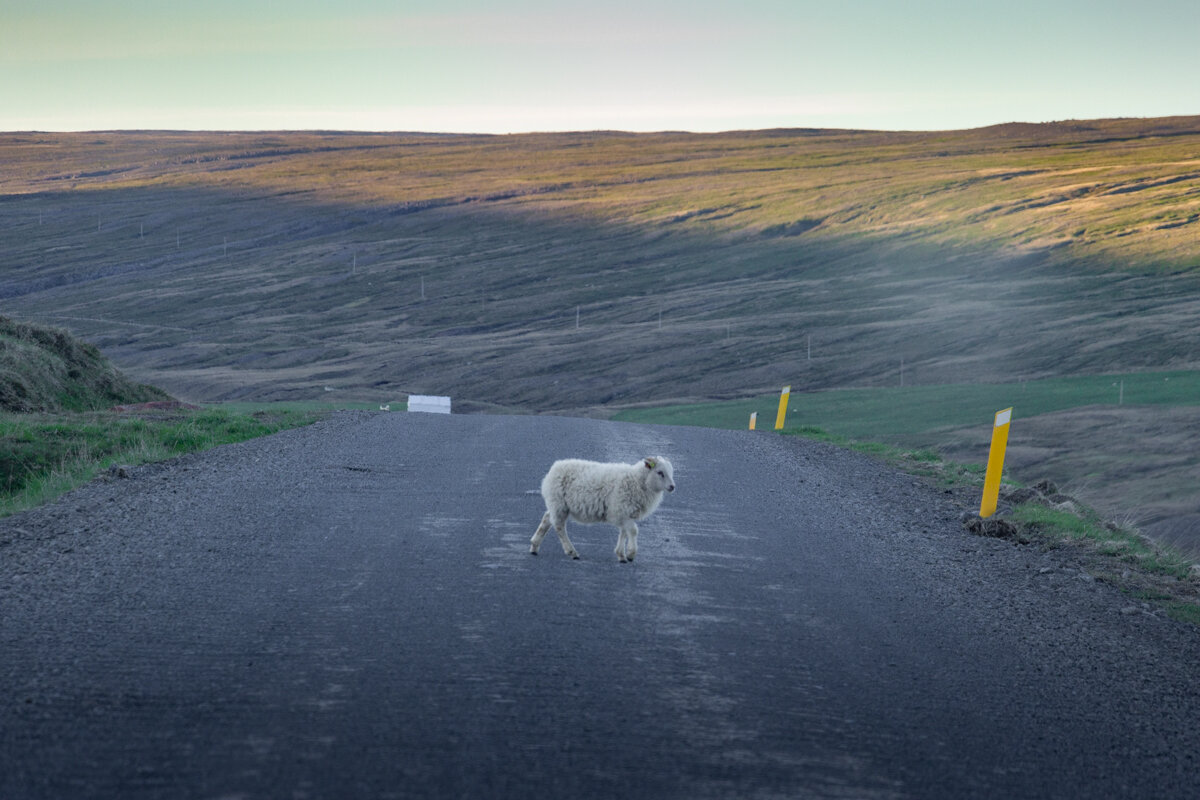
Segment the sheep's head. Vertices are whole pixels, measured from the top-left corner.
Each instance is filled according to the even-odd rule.
[[[673,476],[673,469],[671,463],[666,459],[659,456],[645,458],[642,463],[647,472],[646,477],[647,486],[653,491],[661,491],[673,492],[675,487]]]

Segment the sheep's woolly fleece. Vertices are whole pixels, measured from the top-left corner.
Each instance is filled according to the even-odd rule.
[[[530,553],[536,554],[543,538],[551,526],[555,528],[566,554],[576,558],[580,557],[567,535],[566,522],[568,518],[584,523],[611,523],[619,529],[616,553],[621,562],[632,560],[637,551],[637,520],[646,518],[659,506],[664,492],[674,491],[673,468],[670,461],[660,456],[653,456],[631,464],[604,463],[573,459],[555,461],[542,482],[542,493],[547,510],[531,541]]]

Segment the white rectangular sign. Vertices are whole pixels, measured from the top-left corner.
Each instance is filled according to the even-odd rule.
[[[442,413],[447,414],[451,414],[451,398],[447,396],[437,396],[409,395],[408,400],[408,411],[413,412]]]

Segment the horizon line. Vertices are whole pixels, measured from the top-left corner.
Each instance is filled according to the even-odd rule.
[[[286,134],[290,133],[344,135],[470,136],[502,137],[507,136],[606,134],[635,136],[642,135],[713,135],[761,133],[791,131],[846,133],[948,133],[976,131],[1012,125],[1033,126],[1130,121],[1146,121],[1200,119],[1200,114],[1175,114],[1162,116],[1123,116],[1084,118],[1068,118],[1038,121],[1012,120],[961,128],[897,128],[794,126],[783,126],[698,130],[668,128],[649,130],[615,128],[537,129],[499,132],[492,131],[355,128],[242,128],[110,127],[67,129],[32,128],[1,130],[0,135],[39,134],[120,134],[124,133],[197,134]]]

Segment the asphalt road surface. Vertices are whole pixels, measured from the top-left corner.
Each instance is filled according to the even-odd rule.
[[[858,455],[773,434],[627,425],[582,419],[380,413],[340,415],[316,426],[135,470],[130,478],[96,482],[43,509],[0,520],[0,797],[5,798],[969,798],[1196,798],[1200,788],[1200,633],[1135,604],[1055,554],[967,534],[946,494]],[[678,488],[643,525],[637,562],[617,563],[611,526],[574,526],[582,561],[566,559],[552,535],[535,558],[527,545],[543,511],[537,485],[553,459],[569,456],[629,462],[654,453],[672,459]]]

